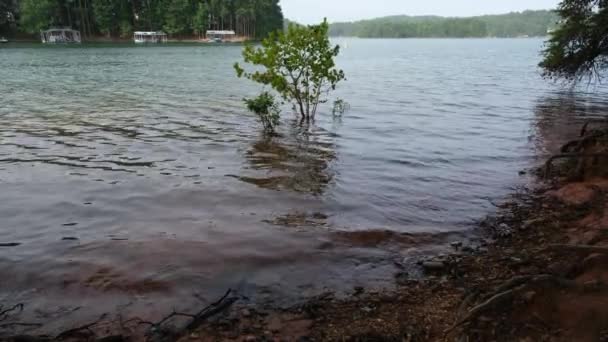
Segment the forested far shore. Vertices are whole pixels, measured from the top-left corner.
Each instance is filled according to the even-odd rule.
[[[254,39],[264,37],[267,33],[283,28],[283,14],[278,0],[0,0],[0,35],[11,37],[33,35],[52,27],[70,27],[81,31],[84,38],[100,37],[115,38],[128,38],[136,31],[163,31],[174,37],[202,37],[207,30],[234,30],[238,36]]]
[[[351,22],[333,23],[330,27],[330,35],[335,36],[369,38],[459,38],[474,37],[478,38],[489,37],[511,37],[534,36],[544,36],[558,25],[559,16],[556,12],[548,10],[515,12],[499,15],[489,15],[463,18],[455,17],[423,16],[394,16]]]

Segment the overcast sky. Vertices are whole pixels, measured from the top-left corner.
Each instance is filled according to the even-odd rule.
[[[414,15],[468,16],[487,14],[497,14],[528,9],[554,9],[560,0],[280,0],[286,18],[302,23],[308,24],[320,22],[326,16],[330,22],[341,21],[350,21],[390,15],[397,15],[401,14]]]

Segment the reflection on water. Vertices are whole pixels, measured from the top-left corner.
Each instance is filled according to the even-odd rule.
[[[248,177],[246,169],[243,175],[238,178],[243,181],[263,188],[277,190],[287,190],[318,195],[322,195],[333,178],[333,172],[330,167],[331,162],[336,158],[334,147],[326,131],[306,125],[302,126],[295,121],[289,127],[289,131],[283,135],[277,136],[263,135],[259,140],[254,142],[246,154],[246,159],[249,163],[248,169],[252,169],[264,174],[258,177]]]

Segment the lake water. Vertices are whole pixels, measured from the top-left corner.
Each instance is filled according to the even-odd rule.
[[[91,315],[128,303],[131,310],[165,310],[197,293],[209,300],[231,286],[255,299],[313,295],[327,288],[347,289],[359,284],[382,286],[393,281],[393,261],[423,251],[431,251],[454,239],[465,239],[474,222],[493,210],[487,199],[499,199],[529,180],[517,174],[552,148],[545,143],[558,117],[573,113],[564,126],[601,113],[606,104],[595,88],[568,92],[541,79],[537,66],[542,39],[489,40],[351,40],[337,41],[344,47],[338,63],[348,77],[334,95],[348,101],[351,108],[342,118],[332,118],[329,107],[323,107],[315,124],[299,126],[287,107],[277,138],[264,138],[254,118],[244,110],[241,98],[257,93],[258,86],[236,78],[231,65],[239,59],[242,46],[178,45],[136,47],[103,45],[75,47],[9,45],[0,49],[0,243],[21,243],[13,248],[0,248],[0,300],[21,301],[51,316],[54,307],[89,307]]]

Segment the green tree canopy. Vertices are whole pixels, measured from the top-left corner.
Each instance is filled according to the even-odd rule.
[[[601,77],[601,73],[608,68],[608,0],[563,0],[558,7],[558,12],[562,19],[558,28],[551,35],[544,53],[544,60],[539,64],[544,70],[545,77],[556,79],[563,79],[576,82],[586,77]]]
[[[37,33],[41,30],[46,29],[50,26],[57,23],[57,14],[59,11],[59,7],[57,1],[53,0],[21,0],[20,3],[21,25],[22,29],[26,32],[33,33]]]
[[[69,26],[82,31],[83,35],[128,36],[135,30],[146,31],[156,31],[163,30],[168,33],[182,36],[199,35],[209,29],[218,30],[234,30],[238,35],[253,38],[263,38],[270,32],[282,28],[283,16],[278,0],[0,0],[0,13],[12,3],[18,3],[20,10],[20,25],[16,28],[23,32],[35,33],[53,26]],[[3,24],[0,20],[0,31]]]

